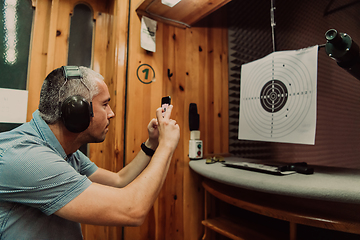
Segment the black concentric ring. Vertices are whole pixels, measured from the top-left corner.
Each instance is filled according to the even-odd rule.
[[[287,101],[288,96],[288,92],[286,87],[284,83],[278,80],[271,80],[265,84],[261,90],[260,95],[260,101],[261,105],[265,111],[272,113],[278,112],[279,111],[283,108]]]

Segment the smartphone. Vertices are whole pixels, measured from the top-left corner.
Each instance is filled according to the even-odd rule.
[[[170,107],[171,101],[171,97],[169,96],[165,96],[167,97],[163,97],[161,101],[161,106],[163,110],[162,116],[164,117],[164,115],[168,107],[169,105]]]

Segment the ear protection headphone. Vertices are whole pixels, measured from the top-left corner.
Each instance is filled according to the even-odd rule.
[[[75,133],[79,133],[87,129],[90,123],[91,116],[93,118],[93,113],[92,102],[89,103],[85,98],[79,95],[74,95],[67,98],[62,103],[60,100],[60,96],[61,90],[67,82],[73,79],[79,79],[84,85],[88,89],[90,98],[91,98],[90,94],[90,90],[82,80],[82,75],[79,69],[79,67],[75,66],[63,66],[62,68],[65,81],[59,91],[59,98],[60,116],[66,128],[70,131]]]

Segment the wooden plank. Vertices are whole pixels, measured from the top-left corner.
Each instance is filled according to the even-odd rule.
[[[220,35],[222,40],[221,44],[222,50],[222,59],[221,70],[222,74],[221,79],[222,79],[221,90],[218,94],[222,96],[221,105],[221,123],[222,133],[218,139],[217,143],[221,146],[219,154],[225,155],[229,154],[229,65],[228,61],[229,57],[228,47],[228,31],[227,27],[223,27]],[[218,9],[217,13],[213,19],[220,18],[221,20],[222,26],[228,26],[227,18],[227,8]]]
[[[58,19],[59,5],[59,0],[53,0],[51,6],[50,21],[48,43],[47,57],[46,70],[46,75],[50,73],[54,68],[55,64],[54,65],[55,57],[56,37],[57,23]]]
[[[125,1],[114,1],[114,9],[109,12],[113,13],[109,17],[109,24],[113,24],[111,31],[109,31],[110,43],[107,47],[107,62],[105,70],[107,74],[104,76],[114,85],[111,89],[111,98],[112,96],[111,106],[115,114],[115,118],[112,121],[112,125],[115,126],[113,144],[110,149],[114,151],[115,156],[113,170],[117,172],[123,167],[124,145],[124,136],[125,96],[126,68],[126,59],[127,33],[128,28],[127,24],[129,3]]]
[[[220,147],[221,145],[219,140],[223,134],[222,129],[221,113],[222,113],[221,107],[222,105],[222,95],[217,93],[217,91],[222,92],[222,68],[221,68],[224,55],[223,56],[222,48],[217,48],[214,46],[220,46],[223,44],[221,40],[223,40],[215,36],[221,36],[221,28],[212,28],[211,30],[213,42],[213,59],[214,63],[213,74],[213,83],[212,81],[214,92],[213,105],[214,111],[213,122],[214,126],[213,127],[214,134],[213,143],[214,141],[213,148],[213,152],[218,153],[222,152]]]
[[[52,60],[48,63],[52,63],[47,67],[51,67],[51,69],[57,68],[67,64],[68,54],[68,44],[70,32],[70,19],[71,21],[70,15],[73,10],[74,6],[71,4],[70,0],[62,0],[60,4],[58,4],[58,11],[56,14],[57,19],[56,22],[56,29],[51,29],[51,41],[55,40],[55,41],[54,49],[51,49],[51,52],[53,52],[54,56]],[[54,38],[53,34],[55,34],[55,39]]]
[[[259,225],[249,223],[246,219],[241,220],[237,219],[232,220],[228,218],[224,217],[214,217],[216,218],[207,219],[202,221],[203,225],[221,234],[222,235],[235,240],[254,240],[252,239],[261,240],[279,240],[283,239],[283,240],[287,239],[287,235],[281,232],[277,232],[265,226],[261,225],[261,231],[259,231]]]
[[[214,154],[214,140],[216,137],[214,131],[214,110],[215,112],[214,105],[215,92],[214,85],[214,70],[215,66],[214,59],[214,41],[215,41],[212,29],[208,29],[206,33],[207,38],[208,42],[207,51],[207,60],[206,64],[207,74],[207,81],[204,82],[204,86],[207,94],[205,94],[206,98],[206,102],[204,116],[208,117],[207,118],[207,124],[205,130],[206,136],[204,146],[204,150],[206,150],[205,154],[209,153]],[[205,24],[207,25],[211,24],[207,18]]]
[[[160,0],[146,0],[139,4],[136,10],[139,15],[146,15],[159,21],[162,21],[168,24],[180,27],[188,26],[189,27],[218,9],[223,6],[231,0],[214,0],[210,1],[206,0],[183,0],[176,4],[175,6],[171,7],[162,4]]]
[[[242,229],[239,225],[232,223],[232,222],[225,219],[217,218],[213,218],[215,219],[207,219],[202,221],[202,224],[206,227],[221,234],[222,235],[232,239],[237,240],[256,239],[254,238],[247,238],[239,237],[244,234],[243,233],[244,229]]]
[[[49,28],[49,23],[48,18],[50,14],[51,8],[51,0],[37,0],[36,2],[35,15],[34,19],[32,35],[31,44],[31,51],[29,61],[29,71],[28,84],[27,88],[29,92],[28,99],[27,121],[30,121],[32,118],[32,114],[38,107],[39,102],[40,98],[40,92],[43,81],[46,76],[46,67],[48,46]]]
[[[184,166],[188,166],[190,160],[188,156],[189,148],[190,133],[188,117],[189,115],[189,107],[190,103],[196,103],[198,108],[198,112],[200,116],[200,138],[206,143],[205,132],[206,134],[205,127],[207,124],[205,108],[206,102],[205,98],[206,92],[204,86],[207,76],[206,62],[207,60],[207,43],[206,34],[207,28],[195,27],[191,29],[186,29],[186,43],[185,47],[186,51],[186,70],[185,74],[186,80],[184,87],[184,120],[183,143],[184,147],[183,158]],[[184,210],[183,222],[185,231],[184,232],[184,239],[200,239],[203,234],[203,227],[200,223],[204,215],[204,194],[203,189],[200,185],[200,176],[191,171],[189,167],[184,167],[184,181],[183,185],[184,189]]]
[[[214,66],[213,70],[214,78],[213,85],[214,83],[214,100],[213,98],[214,106],[214,137],[215,135],[213,150],[215,154],[224,153],[228,152],[228,125],[229,127],[228,118],[228,63],[227,65],[228,57],[227,53],[228,51],[227,31],[226,28],[216,27],[211,28],[211,32],[213,44],[213,56]],[[226,26],[226,11],[218,10],[213,16],[212,21],[212,25],[220,25]]]

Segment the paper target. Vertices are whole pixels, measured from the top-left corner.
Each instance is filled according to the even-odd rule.
[[[239,129],[239,139],[270,141],[309,144],[314,144],[316,120],[316,103],[317,59],[318,45],[310,48],[292,51],[275,52],[259,60],[246,64],[242,65],[241,80],[240,110]]]

